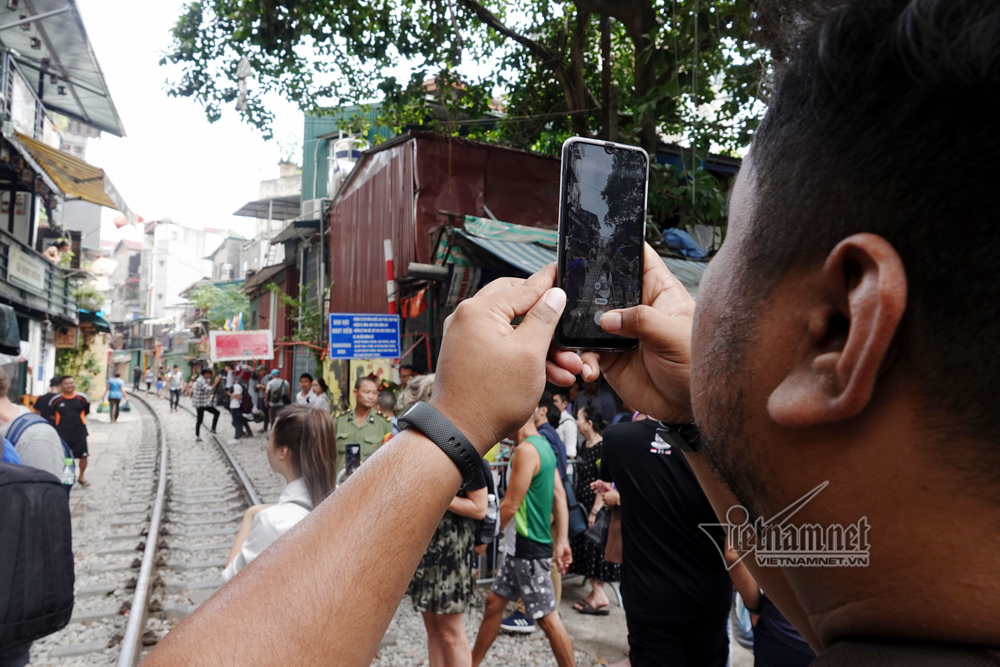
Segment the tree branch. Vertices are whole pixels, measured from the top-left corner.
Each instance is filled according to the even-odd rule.
[[[494,14],[475,0],[458,0],[458,2],[469,10],[486,25],[501,34],[512,39],[537,55],[549,64],[561,60],[558,56],[554,54],[541,44],[519,33],[508,27]]]

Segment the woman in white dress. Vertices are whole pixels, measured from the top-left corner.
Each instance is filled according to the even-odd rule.
[[[237,534],[222,576],[227,582],[272,543],[302,519],[335,489],[337,472],[335,431],[333,421],[328,411],[317,410],[310,406],[289,405],[283,408],[272,428],[267,448],[268,461],[273,471],[286,479],[286,485],[276,504],[265,504],[253,506],[246,511],[240,530]]]

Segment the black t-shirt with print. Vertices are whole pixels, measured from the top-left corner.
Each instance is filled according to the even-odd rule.
[[[50,404],[55,416],[56,429],[60,436],[70,445],[85,442],[88,434],[86,426],[86,416],[89,412],[90,408],[89,398],[84,394],[78,392],[71,398],[63,394],[57,395]]]
[[[39,415],[53,423],[55,419],[53,407],[51,404],[52,400],[57,396],[61,395],[62,392],[58,393],[49,392],[36,399],[35,408]]]
[[[727,616],[733,590],[721,551],[725,538],[725,532],[718,526],[715,514],[682,452],[672,449],[656,437],[657,422],[652,419],[610,426],[604,432],[604,453],[600,475],[604,481],[614,482],[621,496],[622,518],[623,561],[621,589],[627,612],[647,624],[670,625],[712,620]],[[705,524],[709,534],[698,527]]]

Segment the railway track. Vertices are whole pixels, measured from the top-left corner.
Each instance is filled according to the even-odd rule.
[[[180,620],[210,596],[222,584],[221,573],[246,507],[261,501],[251,481],[222,442],[212,437],[196,442],[189,413],[168,413],[165,402],[132,394],[134,409],[142,413],[141,429],[134,427],[136,444],[100,495],[87,497],[90,510],[74,528],[74,552],[77,558],[76,606],[69,626],[35,643],[31,663],[68,667],[116,664],[120,667],[132,667]]]

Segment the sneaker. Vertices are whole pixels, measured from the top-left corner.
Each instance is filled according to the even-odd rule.
[[[503,620],[501,624],[501,630],[505,632],[527,634],[532,633],[535,629],[535,624],[533,620],[526,617],[519,611],[515,612]]]
[[[202,438],[200,436],[196,436],[195,441],[198,442],[202,442]]]

